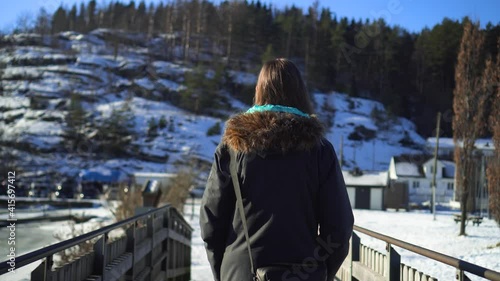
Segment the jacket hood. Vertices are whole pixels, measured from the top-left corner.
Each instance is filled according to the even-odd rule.
[[[323,136],[323,126],[316,117],[304,117],[289,113],[265,111],[265,112],[246,113],[237,115],[229,119],[226,123],[226,128],[221,141],[234,150],[246,153],[253,152],[275,151],[284,153],[294,150],[309,150],[318,144],[321,140]]]

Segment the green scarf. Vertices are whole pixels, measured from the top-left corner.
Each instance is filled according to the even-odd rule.
[[[311,116],[303,112],[296,108],[292,107],[285,106],[279,105],[274,105],[268,104],[266,105],[255,105],[249,109],[246,113],[263,112],[267,111],[280,112],[290,113],[304,117],[309,117]]]

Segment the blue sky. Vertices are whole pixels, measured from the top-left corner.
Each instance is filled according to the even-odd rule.
[[[480,20],[482,25],[489,21],[495,23],[500,23],[500,0],[332,0],[326,1],[319,1],[321,7],[328,7],[340,17],[346,16],[350,18],[361,19],[384,17],[390,25],[399,25],[411,31],[418,31],[426,26],[431,27],[437,23],[441,22],[444,17],[459,19],[468,16],[475,20]],[[40,7],[45,7],[49,12],[53,12],[61,3],[67,6],[82,2],[82,0],[5,0],[1,2],[0,15],[0,30],[9,30],[15,23],[20,14],[35,16]],[[280,8],[293,4],[299,7],[307,7],[313,1],[299,0],[292,1],[282,0],[260,0],[264,3],[271,3]],[[112,0],[96,0],[100,4],[108,3]],[[147,3],[152,2],[158,3],[166,0],[146,0]]]

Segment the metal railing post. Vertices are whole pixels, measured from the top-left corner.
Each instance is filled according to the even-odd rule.
[[[51,270],[53,263],[53,255],[48,255],[45,259],[36,269],[31,272],[31,280],[34,281],[48,281],[52,280],[52,277],[53,273]]]
[[[127,228],[126,233],[127,238],[127,242],[126,251],[132,253],[132,259],[133,257],[132,263],[132,267],[127,271],[126,276],[126,280],[134,280],[136,272],[135,271],[135,265],[136,261],[135,257],[136,241],[136,229],[137,221],[134,221],[131,227]]]
[[[93,246],[95,254],[94,263],[94,274],[96,275],[100,275],[102,276],[102,280],[106,280],[105,273],[105,269],[107,261],[106,258],[107,258],[106,243],[107,245],[108,236],[106,232]]]
[[[465,274],[463,270],[461,270],[457,269],[456,274],[456,280],[461,281],[470,281],[470,280]]]
[[[353,275],[353,262],[359,262],[360,260],[360,240],[359,236],[355,233],[353,231],[351,238],[350,248],[349,255],[350,260],[349,271],[348,281],[357,281],[357,280]]]
[[[387,251],[386,276],[388,281],[396,281],[400,280],[400,270],[401,258],[400,256],[391,245],[390,243],[387,243],[386,247]]]
[[[165,280],[168,280],[169,272],[170,254],[171,256],[170,249],[170,237],[169,239],[171,229],[170,228],[170,220],[171,222],[170,213],[170,209],[166,209],[164,215],[163,226],[167,228],[167,239],[163,241],[164,245],[164,248],[167,253],[163,266],[165,270]]]
[[[146,222],[147,226],[147,237],[149,237],[150,238],[151,250],[147,255],[146,260],[146,267],[150,267],[150,271],[149,278],[144,279],[148,281],[153,281],[154,275],[153,277],[154,271],[153,273],[154,257],[154,230],[155,232],[154,223],[156,215],[152,214],[147,218]]]

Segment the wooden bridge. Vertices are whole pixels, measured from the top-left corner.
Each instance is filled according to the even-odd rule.
[[[112,281],[116,280],[173,281],[191,281],[191,241],[192,229],[177,210],[167,205],[71,239],[16,257],[16,269],[39,260],[44,260],[31,274],[31,281]],[[447,280],[469,280],[468,276],[475,275],[489,280],[500,281],[500,273],[414,245],[356,226],[351,240],[349,253],[335,279],[345,281],[357,280],[364,281],[400,280],[409,281],[433,281],[437,279],[401,262],[401,258],[393,246],[401,248],[456,268],[456,275]],[[98,239],[92,251],[61,267],[53,267],[54,255],[69,248],[93,239]],[[386,252],[379,252],[362,244],[357,233],[362,233],[386,243]],[[123,229],[127,235],[111,242],[109,236],[110,232],[117,229]],[[0,275],[10,274],[8,261],[0,263]]]
[[[428,275],[406,264],[401,263],[400,256],[393,246],[396,246],[441,263],[454,267],[456,270],[456,275],[446,280],[454,280],[465,281],[470,280],[467,274],[481,277],[489,280],[500,281],[500,273],[465,261],[461,260],[427,249],[354,225],[355,233],[351,236],[349,253],[336,276],[336,280],[349,281],[353,280],[368,281],[394,281],[398,280],[407,281],[437,281],[438,279]],[[375,250],[362,244],[360,239],[356,232],[359,232],[382,241],[386,243],[386,252],[382,253]]]
[[[103,281],[126,280],[146,280],[157,281],[166,280],[185,281],[190,280],[191,252],[191,239],[192,229],[179,212],[174,208],[167,205],[82,235],[20,256],[15,259],[16,270],[33,262],[43,259],[43,261],[31,274],[31,281]],[[67,249],[97,238],[93,251],[82,256],[71,262],[60,267],[53,268],[53,255]],[[125,230],[126,235],[113,241],[109,241],[109,232],[118,229]],[[6,260],[0,264],[0,275],[13,273],[9,272],[10,266]]]

